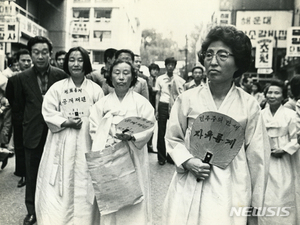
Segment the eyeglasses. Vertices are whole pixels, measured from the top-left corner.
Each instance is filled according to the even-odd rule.
[[[218,50],[215,54],[214,51],[211,51],[203,52],[202,56],[203,56],[205,60],[210,61],[213,59],[214,55],[216,55],[216,57],[218,60],[225,61],[227,60],[229,56],[234,56],[233,54],[228,52],[224,50]]]

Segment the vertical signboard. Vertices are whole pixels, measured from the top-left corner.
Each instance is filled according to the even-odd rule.
[[[287,38],[287,43],[286,56],[289,57],[300,57],[300,27],[290,27],[289,29],[288,27]]]
[[[257,68],[272,68],[273,49],[273,38],[261,38],[257,39],[256,49],[255,66]]]

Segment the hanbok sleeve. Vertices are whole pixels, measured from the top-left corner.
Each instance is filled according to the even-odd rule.
[[[255,107],[251,104],[250,111],[255,110],[255,112],[249,115],[245,132],[245,144],[246,154],[251,180],[252,199],[251,206],[256,207],[263,207],[264,197],[268,176],[269,163],[270,157],[270,148],[268,136],[259,107]]]
[[[139,116],[148,120],[152,122],[155,122],[155,118],[154,109],[148,100],[144,99],[141,99],[144,101],[137,101],[136,104],[138,104],[138,112]],[[152,127],[152,128],[142,132],[134,134],[135,141],[130,141],[129,145],[130,144],[132,144],[138,149],[142,149],[150,139],[153,133],[154,127]]]
[[[65,128],[60,126],[68,119],[64,117],[63,112],[61,112],[60,103],[60,93],[59,91],[61,82],[53,84],[45,95],[43,100],[42,109],[42,114],[46,123],[47,123],[49,130],[54,133],[59,132]]]
[[[290,116],[291,118],[288,124],[288,130],[290,139],[288,143],[284,146],[282,148],[284,151],[291,155],[293,155],[299,148],[300,147],[298,143],[297,142],[297,133],[296,122],[296,118],[293,111]]]
[[[101,107],[101,105],[99,101],[97,103],[92,106],[90,110],[89,122],[89,129],[90,135],[92,140],[94,140],[95,136],[99,126],[99,124],[103,116],[103,107]]]
[[[188,124],[187,123],[187,118],[186,113],[184,113],[185,108],[187,108],[183,105],[182,96],[181,94],[177,99],[172,107],[172,108],[165,137],[166,143],[166,147],[167,151],[170,155],[174,161],[177,167],[177,171],[179,172],[182,170],[183,173],[184,169],[181,164],[187,160],[191,158],[193,158],[193,156],[186,147],[185,144],[185,136]]]

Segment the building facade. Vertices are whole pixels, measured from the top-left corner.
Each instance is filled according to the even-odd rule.
[[[63,50],[67,51],[70,47],[81,46],[89,51],[92,63],[95,68],[102,66],[104,61],[103,54],[106,48],[128,48],[135,52],[139,53],[141,34],[139,20],[136,13],[135,7],[138,0],[38,0],[19,0],[4,1],[0,1],[0,70],[4,70],[5,58],[7,53],[13,54],[20,49],[25,47],[29,38],[38,35],[46,36],[53,42],[53,58],[56,51]]]

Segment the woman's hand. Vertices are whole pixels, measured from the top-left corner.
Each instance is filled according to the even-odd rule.
[[[129,134],[123,133],[116,133],[116,138],[123,141],[129,141],[134,139],[134,137]]]
[[[191,172],[197,179],[204,180],[208,178],[210,173],[210,164],[206,163],[204,163],[198,158],[191,158],[183,163],[184,168],[185,168]]]
[[[271,153],[271,157],[272,156],[276,158],[280,158],[285,154],[287,153],[283,150],[281,149],[272,149]]]
[[[70,118],[61,125],[61,127],[64,127],[76,129],[81,129],[82,123],[82,122],[81,118],[77,117],[73,118]]]

